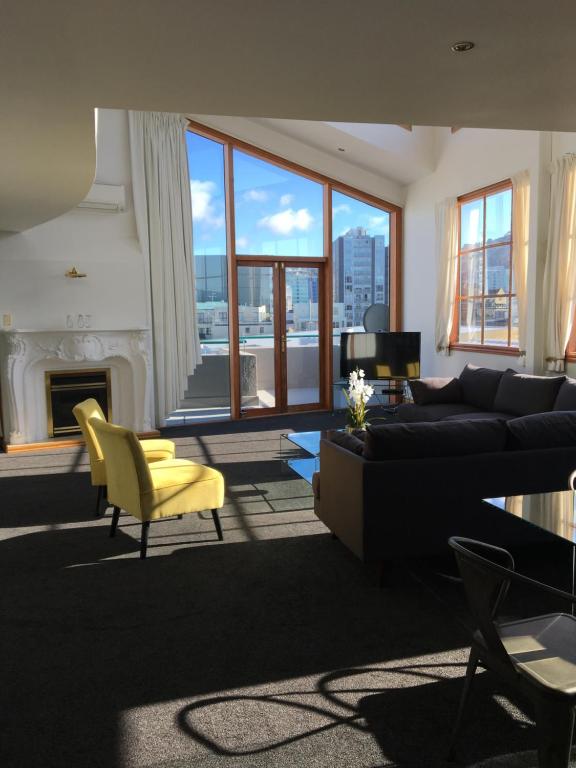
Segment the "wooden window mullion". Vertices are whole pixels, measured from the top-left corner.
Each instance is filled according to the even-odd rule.
[[[485,188],[458,197],[459,210],[458,221],[458,285],[455,306],[459,309],[464,298],[460,295],[461,263],[462,256],[481,249],[482,281],[480,289],[477,294],[469,295],[467,301],[481,301],[480,322],[480,342],[461,342],[459,316],[452,335],[452,342],[456,348],[485,350],[492,352],[498,351],[504,354],[514,354],[517,348],[512,346],[512,300],[515,295],[512,291],[512,236],[507,240],[488,244],[486,240],[487,222],[487,198],[504,190],[512,190],[510,181],[503,181]],[[487,259],[489,249],[508,247],[509,251],[507,266],[509,270],[508,292],[502,295],[491,296],[487,289]],[[476,200],[482,200],[483,223],[481,244],[462,248],[460,235],[462,220],[462,205]],[[494,301],[501,299],[508,302],[505,345],[501,347],[498,343],[486,343],[486,325],[487,321],[486,304],[491,297]]]

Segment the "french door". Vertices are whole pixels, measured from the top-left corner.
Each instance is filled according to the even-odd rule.
[[[237,266],[237,331],[238,347],[235,363],[237,371],[236,380],[239,391],[240,414],[245,416],[287,412],[325,407],[325,359],[326,339],[324,316],[324,265],[303,260],[243,259]]]

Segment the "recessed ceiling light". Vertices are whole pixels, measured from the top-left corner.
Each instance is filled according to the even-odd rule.
[[[346,148],[341,147],[337,147],[338,151],[343,152],[347,151],[344,149]]]
[[[451,46],[451,50],[458,53],[462,52],[466,52],[472,50],[475,46],[474,42],[468,41],[461,41],[456,43]]]

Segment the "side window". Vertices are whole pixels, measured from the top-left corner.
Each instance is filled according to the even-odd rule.
[[[458,274],[452,344],[485,347],[513,348],[518,346],[518,311],[512,264],[512,190],[511,183],[507,182],[490,191],[473,193],[459,198],[459,231]]]

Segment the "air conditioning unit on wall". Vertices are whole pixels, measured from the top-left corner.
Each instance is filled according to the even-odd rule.
[[[81,209],[95,210],[105,212],[120,212],[125,210],[125,187],[122,185],[111,185],[94,183],[85,199],[76,206]]]

